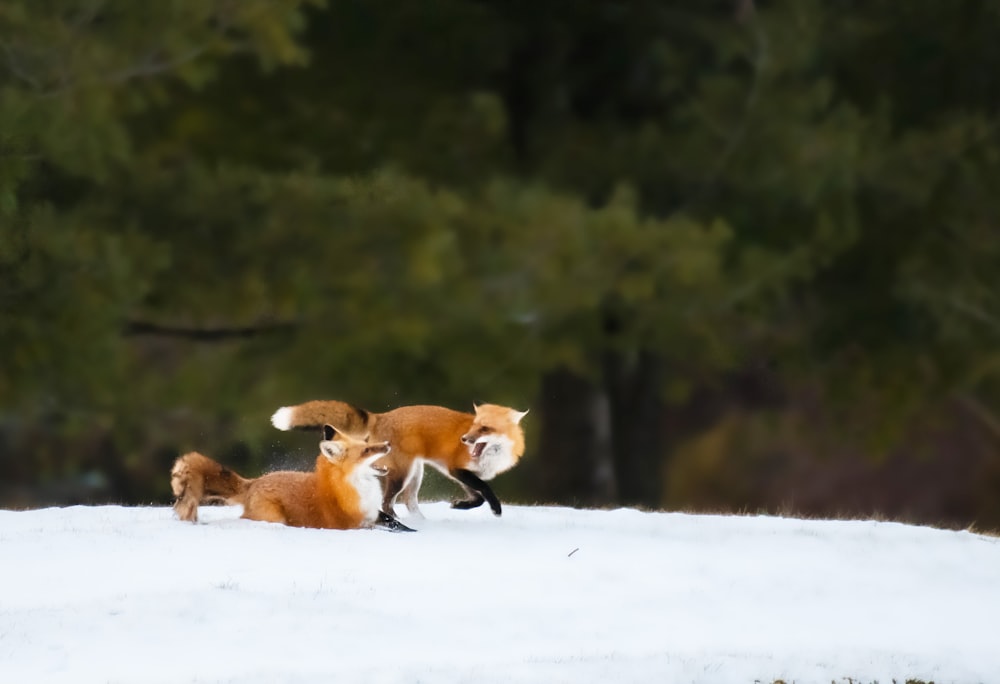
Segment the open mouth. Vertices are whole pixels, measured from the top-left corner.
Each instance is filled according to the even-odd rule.
[[[377,477],[381,477],[385,476],[388,472],[388,467],[383,465],[377,465],[373,464],[371,467]]]
[[[482,454],[486,446],[486,441],[478,441],[472,446],[471,451],[471,457],[478,459]]]

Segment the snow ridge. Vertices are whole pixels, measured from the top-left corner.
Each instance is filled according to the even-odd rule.
[[[650,682],[892,681],[993,682],[1000,671],[1000,650],[995,647],[995,611],[1000,602],[1000,539],[975,534],[872,521],[829,521],[511,506],[497,519],[485,508],[455,511],[445,503],[429,503],[425,520],[401,517],[419,532],[399,535],[381,530],[332,531],[300,529],[238,519],[240,507],[201,507],[199,525],[181,524],[168,507],[76,507],[0,513],[0,682],[291,682],[348,681],[409,682]]]

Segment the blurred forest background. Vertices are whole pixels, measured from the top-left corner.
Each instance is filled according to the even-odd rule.
[[[940,525],[1000,527],[1000,0],[325,0],[5,0],[0,6],[0,505],[13,507],[82,502],[168,503],[170,462],[184,450],[199,449],[247,472],[312,463],[318,436],[276,432],[267,419],[277,407],[317,398],[344,399],[376,411],[418,402],[468,409],[485,400],[527,410],[528,451],[520,466],[494,483],[504,501],[831,515],[880,515]]]

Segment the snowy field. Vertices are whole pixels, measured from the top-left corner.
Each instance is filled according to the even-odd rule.
[[[1000,676],[1000,539],[973,534],[867,521],[822,522],[766,517],[738,517],[508,506],[499,520],[486,509],[453,511],[446,504],[429,503],[418,533],[308,531],[238,519],[239,507],[202,508],[202,524],[175,521],[170,508],[81,507],[0,513],[0,682],[257,682],[575,682],[847,682],[901,682],[909,677],[938,682],[997,682]]]

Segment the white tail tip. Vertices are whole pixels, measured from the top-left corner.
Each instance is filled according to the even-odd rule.
[[[281,407],[272,415],[271,420],[273,426],[280,430],[286,431],[291,429],[292,425],[293,409],[290,407]]]

